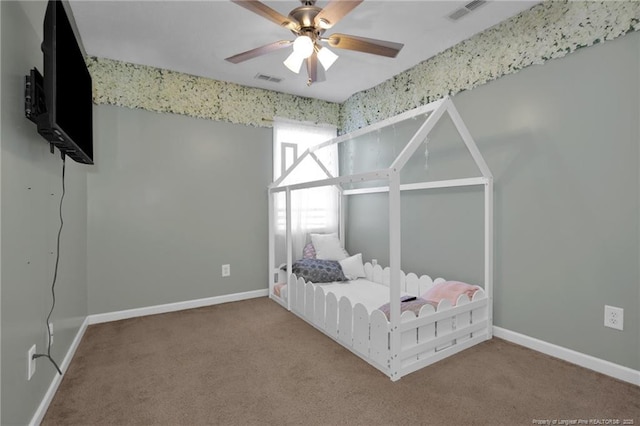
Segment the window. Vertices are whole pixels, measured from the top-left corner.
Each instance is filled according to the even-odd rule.
[[[292,192],[292,227],[294,259],[299,258],[310,233],[336,232],[338,227],[339,192],[333,187],[323,187]],[[308,148],[336,137],[336,128],[328,125],[318,126],[291,121],[275,120],[273,138],[274,144],[274,181],[283,175]],[[305,182],[326,178],[328,173],[334,176],[338,175],[337,145],[316,151],[321,167],[312,157],[307,157],[296,167],[295,171],[284,180],[286,184]],[[275,197],[276,231],[276,237],[283,237],[286,229],[285,206],[285,193],[280,193]]]

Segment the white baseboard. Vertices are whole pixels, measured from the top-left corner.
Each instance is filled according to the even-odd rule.
[[[494,336],[528,348],[563,360],[635,385],[640,386],[640,371],[623,366],[566,348],[540,340],[515,332],[494,326],[493,328]]]
[[[75,353],[88,325],[101,323],[143,316],[177,311],[255,298],[268,296],[268,289],[252,291],[219,296],[154,306],[120,311],[109,313],[90,315],[86,317],[77,333],[64,358],[60,368],[64,375]],[[56,374],[46,393],[34,415],[29,425],[36,426],[41,423],[58,388],[62,380],[63,376]]]
[[[268,289],[263,289],[245,292],[192,300],[140,308],[119,311],[108,313],[88,315],[89,325],[151,315],[179,311],[230,302],[245,300],[255,298],[268,296]]]
[[[34,426],[39,425],[42,421],[55,394],[62,380],[63,376],[58,374],[56,374],[33,417],[29,425]],[[84,334],[88,325],[88,320],[85,318],[69,348],[66,355],[63,360],[63,361],[59,367],[63,375],[65,374]]]

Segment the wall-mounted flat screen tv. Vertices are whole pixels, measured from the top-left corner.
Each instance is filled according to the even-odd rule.
[[[58,0],[49,0],[44,21],[44,39],[42,45],[44,57],[44,74],[42,84],[46,106],[46,112],[36,117],[38,132],[68,156],[80,163],[93,164],[92,81],[85,60],[62,2]]]

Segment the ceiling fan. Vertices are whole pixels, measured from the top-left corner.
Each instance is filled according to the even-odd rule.
[[[235,64],[293,45],[293,51],[284,62],[285,66],[295,73],[299,73],[303,63],[306,62],[308,77],[308,86],[317,81],[324,81],[322,69],[318,67],[318,61],[326,71],[339,57],[326,46],[395,58],[404,44],[343,34],[333,34],[327,37],[323,37],[324,32],[332,27],[348,13],[360,4],[364,0],[330,0],[324,8],[315,6],[316,0],[301,0],[302,5],[292,10],[286,17],[258,0],[231,0],[235,3],[289,30],[297,37],[293,40],[281,40],[228,57],[226,60]]]

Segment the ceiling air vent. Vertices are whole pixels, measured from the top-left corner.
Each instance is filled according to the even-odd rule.
[[[456,10],[447,17],[452,21],[456,21],[487,2],[486,0],[473,0],[464,6]]]
[[[486,3],[486,0],[475,0],[465,5],[464,7],[470,11],[472,11],[479,7],[480,6]]]
[[[260,80],[267,81],[275,83],[280,83],[282,80],[282,78],[275,77],[259,73],[253,78]]]

